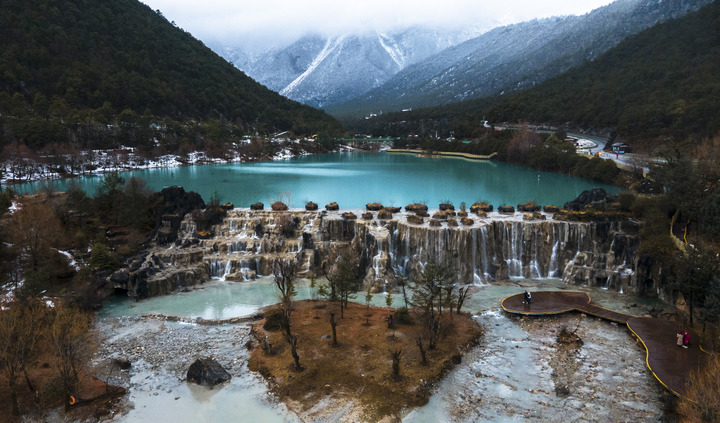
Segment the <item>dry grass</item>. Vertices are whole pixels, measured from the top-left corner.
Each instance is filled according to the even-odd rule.
[[[385,416],[396,416],[404,409],[420,406],[427,402],[432,384],[458,363],[465,348],[475,344],[482,334],[482,328],[466,314],[443,317],[441,325],[442,336],[436,350],[427,351],[428,365],[422,365],[416,341],[419,336],[428,339],[418,315],[412,325],[395,324],[395,329],[389,329],[386,319],[395,309],[372,307],[351,303],[342,320],[335,305],[322,301],[307,300],[295,302],[291,325],[293,334],[298,335],[298,351],[304,371],[295,372],[289,348],[279,331],[267,332],[262,329],[264,321],[259,322],[253,327],[257,337],[267,336],[275,352],[267,356],[259,345],[255,346],[249,363],[250,369],[259,372],[270,381],[274,391],[282,400],[300,405],[305,411],[327,396],[337,399],[349,398],[362,404],[366,419],[379,420]],[[392,362],[390,351],[403,350],[400,365],[400,378],[396,380],[391,374]],[[322,338],[331,334],[330,311],[336,312],[338,346],[332,346],[332,338]]]
[[[685,397],[680,400],[678,406],[678,411],[682,416],[682,422],[720,422],[720,356],[716,354],[706,360],[707,365],[703,368],[693,372],[690,376],[690,383],[685,393]]]
[[[29,371],[29,377],[37,390],[39,403],[35,403],[35,393],[30,391],[22,376],[18,381],[18,398],[20,406],[21,417],[16,418],[13,416],[7,379],[4,374],[0,375],[0,422],[7,422],[24,421],[30,415],[29,421],[43,421],[40,417],[45,410],[63,407],[62,384],[51,364],[52,360],[48,353],[44,353],[31,364]],[[73,394],[79,402],[66,417],[69,421],[90,420],[107,415],[117,402],[125,393],[125,389],[111,386],[87,373],[82,371],[78,373],[80,379],[77,390]]]

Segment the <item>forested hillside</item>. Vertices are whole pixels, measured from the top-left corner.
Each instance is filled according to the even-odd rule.
[[[94,147],[110,147],[120,142],[138,145],[151,144],[157,136],[193,140],[199,137],[212,137],[218,142],[245,133],[265,133],[288,130],[301,134],[338,131],[341,127],[334,119],[319,111],[286,99],[255,82],[187,33],[171,24],[158,12],[135,0],[92,1],[87,0],[6,0],[0,7],[0,122],[4,144],[21,140],[33,149],[39,149],[50,143],[72,142]],[[163,133],[152,132],[159,127],[163,129]]]
[[[720,17],[720,5],[716,2],[688,16],[660,24],[626,40],[594,61],[522,92],[508,96],[499,96],[410,112],[387,114],[374,119],[358,121],[352,125],[356,130],[400,136],[406,135],[415,127],[424,127],[427,134],[449,135],[452,130],[456,137],[476,137],[481,131],[483,117],[491,122],[525,122],[592,129],[614,128],[618,136],[637,143],[668,138],[680,141],[690,138],[698,139],[716,134],[720,129]]]
[[[684,18],[658,25],[627,40],[596,60],[537,87],[510,97],[487,111],[486,116],[493,121],[525,121],[558,124],[568,122],[587,127],[615,127],[618,135],[637,140],[667,136],[679,141],[689,137],[699,138],[716,134],[720,128],[720,3],[716,2]]]

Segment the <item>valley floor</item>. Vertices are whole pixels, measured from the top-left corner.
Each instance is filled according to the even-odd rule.
[[[663,420],[665,391],[645,367],[643,350],[622,326],[578,314],[553,317],[529,318],[508,315],[500,309],[499,300],[508,293],[522,292],[525,287],[536,289],[558,289],[557,280],[521,281],[505,282],[479,288],[468,301],[468,308],[487,332],[484,340],[465,355],[461,363],[433,388],[429,404],[413,410],[404,410],[398,417],[410,422],[501,421],[521,418],[528,421],[583,421],[600,422],[619,421],[648,422]],[[101,317],[98,328],[103,337],[96,360],[98,367],[115,357],[127,357],[133,364],[131,370],[113,373],[110,383],[126,387],[130,393],[112,421],[157,421],[192,422],[217,418],[265,421],[357,421],[357,404],[351,396],[340,402],[328,398],[317,401],[314,407],[298,414],[292,413],[272,393],[263,378],[247,369],[250,354],[245,344],[251,339],[249,324],[210,326],[160,320],[156,317]],[[210,390],[184,382],[185,373],[195,357],[213,355],[234,377],[227,385]],[[593,288],[591,295],[600,303],[629,314],[644,315],[645,308],[637,298]],[[565,325],[585,342],[577,348],[568,348],[555,342],[557,335]]]

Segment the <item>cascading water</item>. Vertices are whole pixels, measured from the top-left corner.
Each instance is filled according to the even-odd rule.
[[[551,254],[547,277],[550,278],[557,277],[558,269],[558,254],[559,240],[557,234],[557,229],[555,225],[553,225],[552,237],[553,241],[553,246]]]
[[[280,225],[274,226],[274,212],[254,212],[231,210],[225,222],[212,229],[216,236],[211,239],[197,239],[191,217],[181,223],[183,244],[156,254],[173,267],[197,265],[210,277],[231,280],[247,280],[271,272],[271,262],[281,256],[285,259],[294,256],[300,265],[300,275],[319,274],[322,268],[333,263],[330,253],[355,245],[363,249],[365,281],[384,289],[384,284],[399,275],[406,279],[414,278],[430,261],[450,267],[456,274],[458,284],[488,284],[496,279],[517,278],[559,277],[566,283],[601,286],[619,290],[638,289],[635,267],[637,239],[623,231],[633,222],[614,222],[602,224],[553,220],[524,220],[521,216],[496,215],[454,228],[442,221],[440,227],[407,223],[403,214],[397,214],[397,220],[384,221],[345,220],[339,215],[314,212],[291,212],[300,222],[294,236],[288,237],[282,234]],[[174,273],[173,284],[178,284]]]

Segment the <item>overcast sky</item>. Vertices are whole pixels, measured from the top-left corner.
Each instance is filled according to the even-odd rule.
[[[610,0],[343,0],[141,0],[153,9],[159,9],[168,19],[207,43],[219,42],[226,45],[247,48],[262,47],[290,42],[307,33],[314,32],[330,35],[342,33],[359,33],[375,30],[385,31],[416,25],[425,25],[438,28],[474,26],[486,29],[497,26],[544,17],[586,13],[598,7],[611,3]]]

